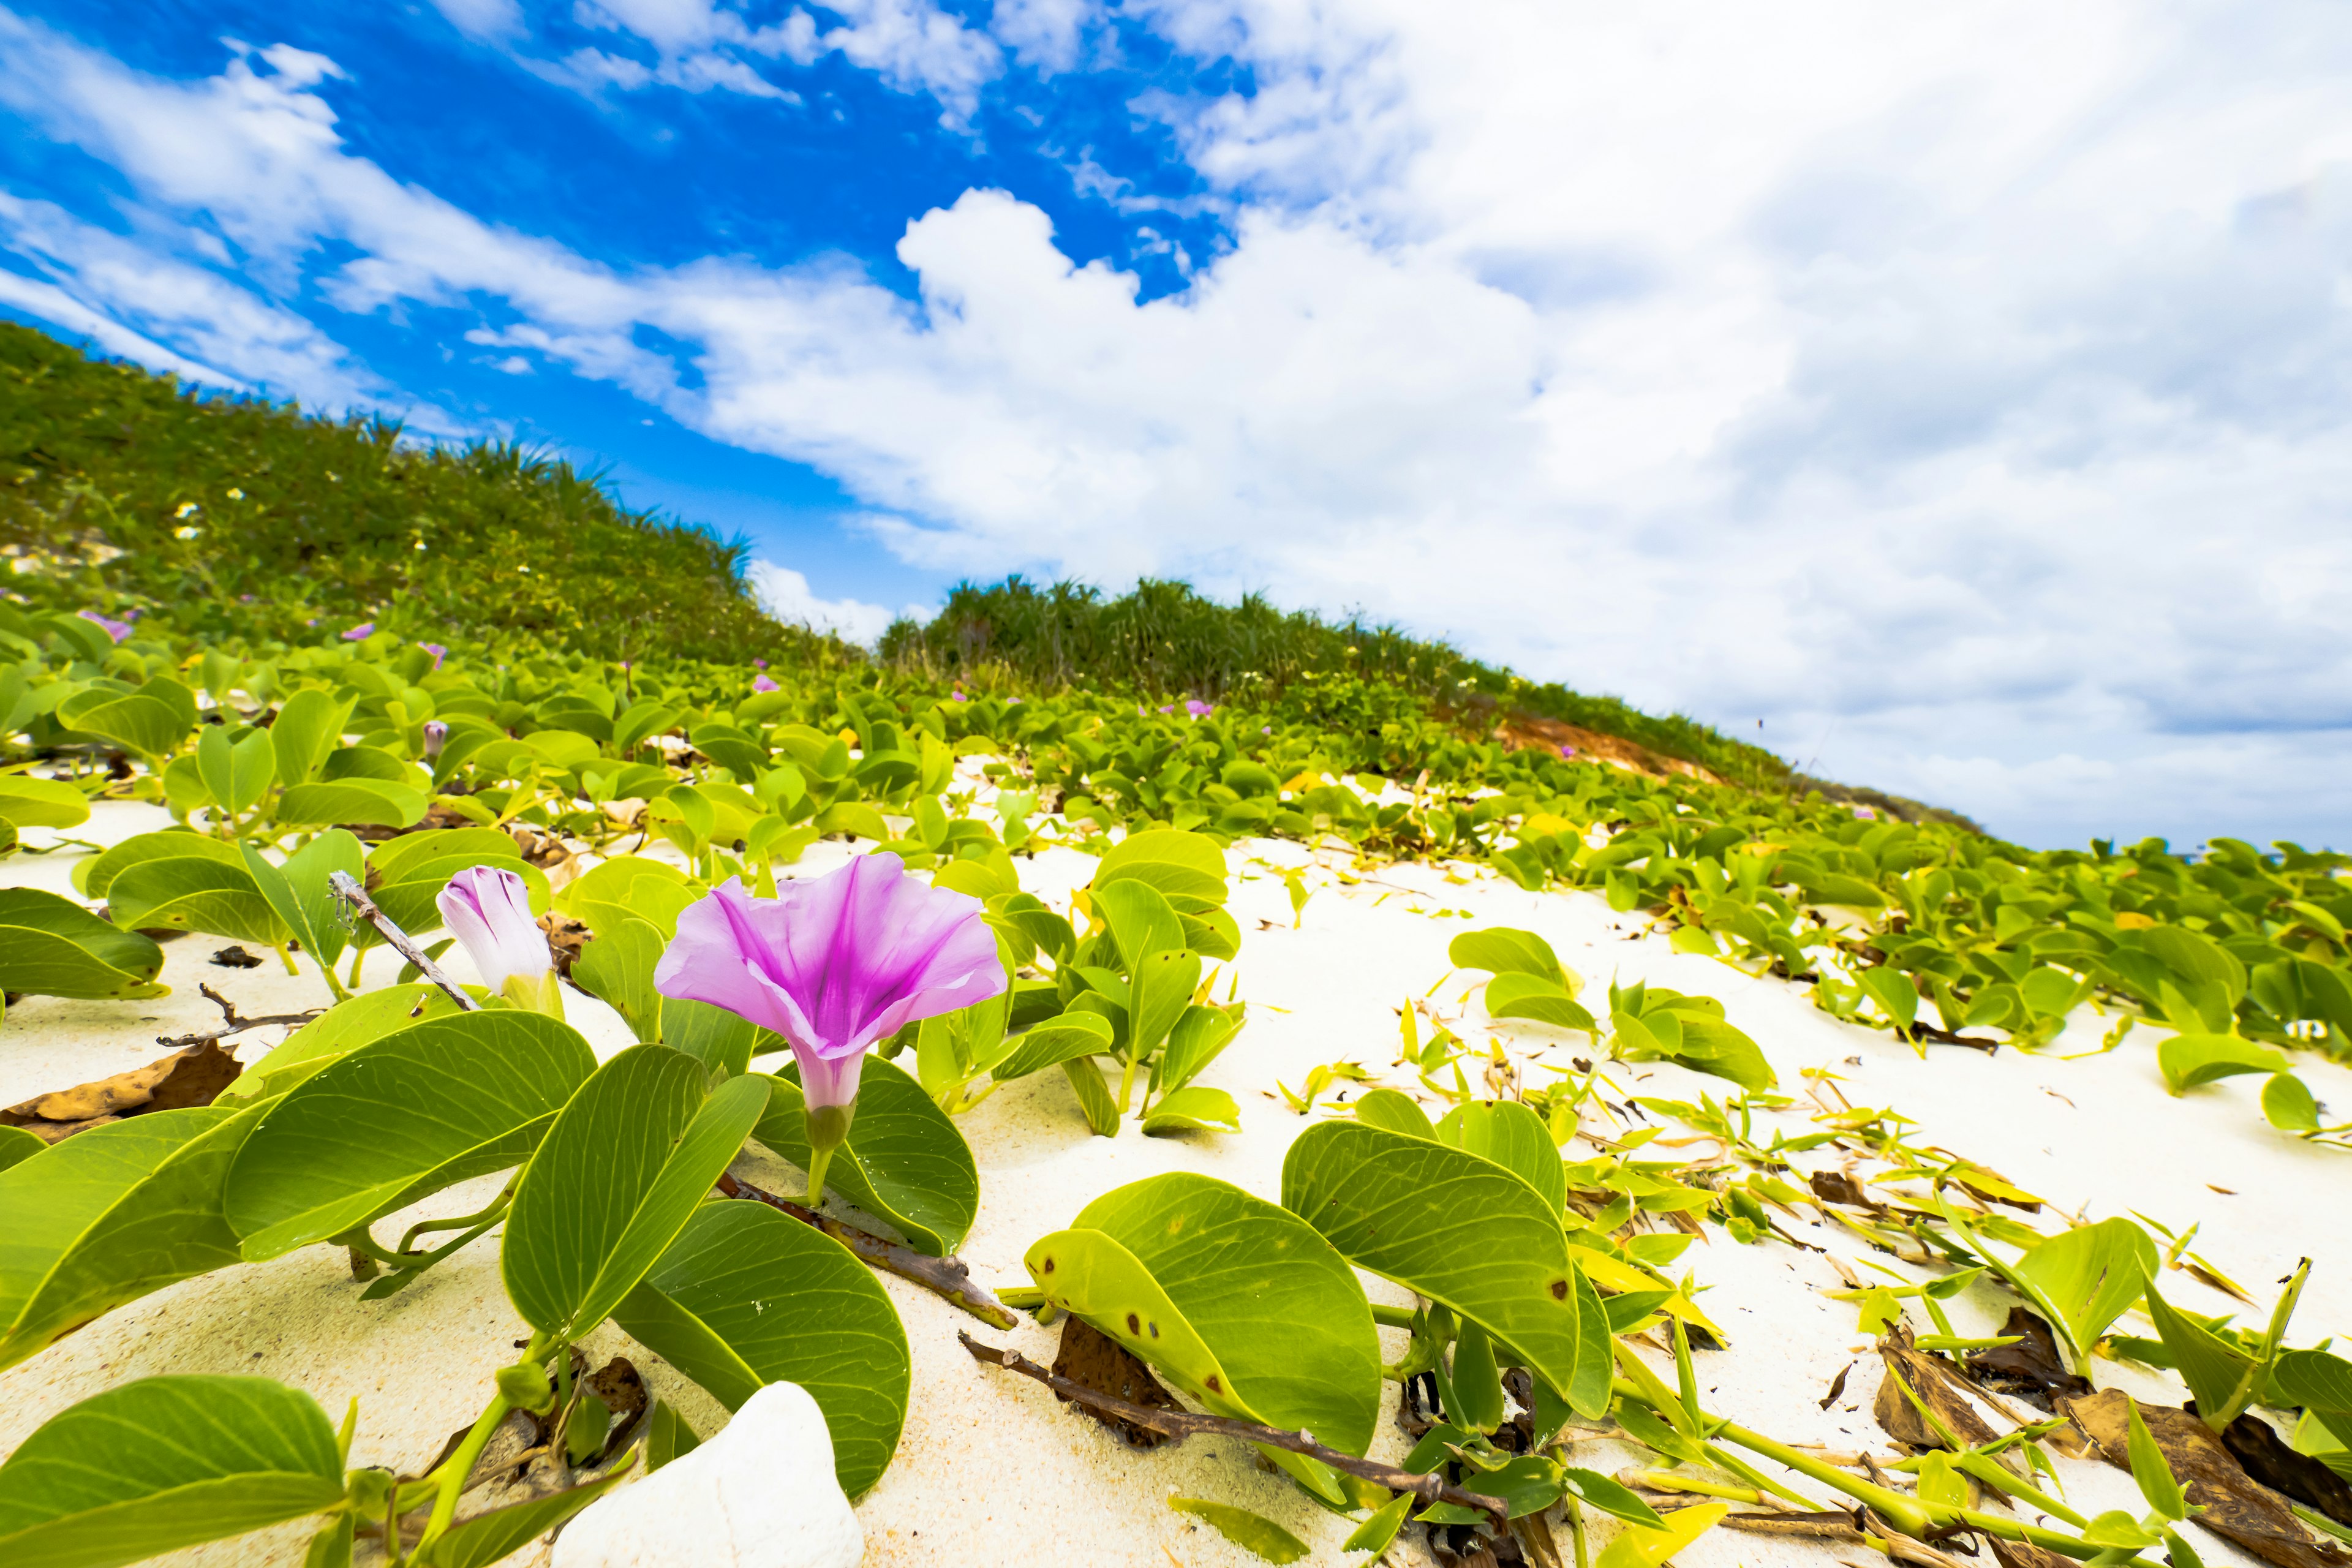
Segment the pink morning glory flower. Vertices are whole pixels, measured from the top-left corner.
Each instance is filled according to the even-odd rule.
[[[898,856],[882,852],[861,857],[824,878],[784,883],[773,900],[754,900],[734,878],[687,908],[654,976],[662,995],[715,1005],[782,1036],[799,1063],[812,1161],[808,1202],[820,1201],[825,1165],[850,1127],[865,1052],[908,1023],[959,1009],[1003,994],[1007,981],[996,942],[975,898],[930,886],[908,875]]]
[[[92,622],[106,631],[113,642],[120,643],[134,629],[129,620],[115,620],[103,616],[93,610],[86,609],[79,612],[79,617]]]
[[[442,753],[448,731],[447,723],[437,720],[425,721],[423,727],[424,754],[427,760],[437,760]]]
[[[1559,755],[1564,759],[1571,759],[1577,754],[1575,746],[1562,743],[1559,748]]]
[[[970,700],[960,690],[950,692],[950,700],[960,703],[966,702]]]
[[[1214,705],[1193,699],[1188,699],[1184,705],[1189,717],[1195,720],[1203,719],[1213,714],[1215,710]]]
[[[761,675],[755,679],[752,689],[755,693],[772,692],[780,689],[779,684],[764,675]]]
[[[375,631],[375,624],[371,621],[359,624],[341,634],[342,640],[352,641],[363,640]]]
[[[434,668],[437,670],[446,657],[448,650],[446,646],[429,642],[420,642],[418,646],[434,655]]]
[[[446,926],[475,965],[487,987],[518,1006],[562,1017],[563,1007],[548,941],[530,910],[527,885],[513,871],[479,864],[457,872],[436,896],[436,902]]]
[[[768,662],[763,658],[755,658],[752,662],[754,669],[764,670],[769,667]]]

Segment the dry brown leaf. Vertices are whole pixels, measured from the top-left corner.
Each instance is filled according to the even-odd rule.
[[[1053,1372],[1098,1393],[1152,1408],[1180,1409],[1175,1397],[1155,1379],[1148,1366],[1126,1349],[1077,1317],[1066,1317]],[[1078,1408],[1114,1431],[1128,1447],[1140,1450],[1153,1449],[1170,1441],[1169,1436],[1082,1405]],[[1056,1400],[1068,1401],[1057,1393]]]
[[[142,1112],[209,1105],[242,1071],[235,1057],[214,1039],[173,1052],[143,1067],[105,1079],[40,1095],[0,1111],[0,1124],[18,1126],[53,1143],[76,1131]]]

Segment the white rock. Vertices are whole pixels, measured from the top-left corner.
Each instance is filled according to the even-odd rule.
[[[719,1433],[652,1475],[622,1487],[581,1512],[558,1537],[551,1568],[854,1568],[864,1557],[862,1530],[836,1479],[829,1430],[818,1406],[802,1386],[780,1381],[759,1389]]]

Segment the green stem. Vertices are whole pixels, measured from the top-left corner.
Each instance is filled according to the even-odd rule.
[[[1418,1313],[1413,1309],[1391,1307],[1378,1303],[1371,1303],[1371,1311],[1374,1321],[1382,1326],[1410,1330],[1414,1327]]]
[[[824,1188],[824,1178],[834,1151],[834,1145],[816,1146],[813,1151],[808,1173],[808,1184],[803,1202],[810,1209],[816,1209],[822,1205]]]
[[[447,1531],[467,1479],[488,1440],[512,1407],[503,1393],[494,1394],[479,1418],[450,1457],[428,1478],[437,1488],[432,1512],[418,1543],[418,1553]],[[545,1333],[535,1334],[523,1358],[528,1362],[542,1365],[553,1346]],[[396,1543],[396,1536],[387,1536],[388,1544]]]
[[[1652,1470],[1636,1470],[1623,1473],[1617,1479],[1628,1484],[1643,1486],[1652,1489],[1689,1493],[1761,1506],[1766,1497],[1754,1488],[1735,1487],[1695,1478]]]
[[[1127,1113],[1130,1100],[1134,1078],[1138,1065],[1138,1060],[1130,1057],[1125,1063],[1117,1100],[1117,1110],[1123,1116]]]
[[[427,1233],[462,1229],[480,1226],[485,1222],[493,1222],[506,1212],[512,1201],[514,1184],[511,1180],[489,1205],[473,1214],[444,1219],[421,1221],[415,1225],[404,1235],[396,1250],[399,1255],[408,1255],[417,1237]]]
[[[1564,1495],[1562,1500],[1571,1532],[1573,1552],[1576,1568],[1590,1568],[1588,1540],[1584,1517],[1578,1499],[1570,1494]]]
[[[273,950],[280,959],[289,975],[299,975],[299,966],[285,943],[273,944]],[[331,973],[328,978],[331,987],[334,983]],[[341,1000],[341,994],[337,992],[338,1000]]]
[[[355,947],[349,974],[344,984],[349,990],[357,991],[361,985],[361,971],[366,951],[365,947]]]

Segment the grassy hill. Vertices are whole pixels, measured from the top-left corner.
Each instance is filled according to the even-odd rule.
[[[16,592],[43,608],[143,614],[186,631],[297,637],[313,622],[373,620],[406,637],[453,645],[520,635],[549,647],[612,660],[664,656],[826,670],[868,662],[865,650],[768,616],[745,583],[746,542],[617,502],[596,476],[506,443],[439,446],[404,441],[398,425],[378,418],[326,419],[289,405],[212,395],[11,323],[0,323],[0,546],[16,560]],[[1534,682],[1392,627],[1278,609],[1258,595],[1221,605],[1181,583],[1147,581],[1117,598],[1078,583],[1032,584],[1016,577],[993,585],[961,584],[933,622],[894,626],[876,655],[887,668],[919,679],[986,681],[1011,690],[1058,690],[1076,684],[1140,696],[1269,701],[1318,724],[1372,726],[1408,711],[1483,732],[1514,712],[1574,724],[1768,791],[1789,785],[1782,760],[1685,717],[1648,715],[1618,700]]]

